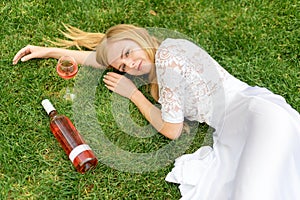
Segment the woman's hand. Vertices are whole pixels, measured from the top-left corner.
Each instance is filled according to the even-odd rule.
[[[137,91],[138,91],[137,87],[135,86],[133,82],[123,75],[118,74],[113,72],[108,72],[104,77],[103,81],[104,81],[106,87],[110,90],[124,97],[131,99],[132,95]]]
[[[18,63],[19,59],[20,60],[23,62],[27,61],[34,58],[48,58],[48,48],[46,47],[35,46],[31,45],[27,45],[27,46],[18,51],[16,55],[15,55],[13,59],[13,63],[14,65]]]

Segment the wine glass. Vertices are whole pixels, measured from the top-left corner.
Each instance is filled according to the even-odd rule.
[[[78,65],[73,57],[69,56],[62,56],[58,61],[56,69],[57,72],[60,77],[66,80],[68,80],[72,78],[77,75],[78,69]],[[66,88],[66,92],[64,96],[65,99],[68,100],[73,100],[75,96],[76,95],[72,93],[71,89],[67,86]]]

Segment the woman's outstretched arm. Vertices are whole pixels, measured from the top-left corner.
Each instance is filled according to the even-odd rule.
[[[85,65],[87,64],[93,67],[101,68],[100,67],[100,65],[95,61],[97,60],[91,60],[96,58],[95,57],[95,53],[94,51],[90,51],[72,50],[62,48],[50,47],[44,47],[31,45],[27,45],[27,46],[19,50],[16,54],[13,59],[13,63],[14,65],[18,63],[20,59],[23,62],[36,58],[51,58],[58,59],[62,56],[68,55],[74,57],[76,61],[79,65]],[[86,59],[92,59],[89,61]]]

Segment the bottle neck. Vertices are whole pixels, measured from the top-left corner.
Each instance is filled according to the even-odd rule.
[[[56,110],[54,110],[50,112],[49,115],[50,119],[52,119],[59,114],[58,113]]]

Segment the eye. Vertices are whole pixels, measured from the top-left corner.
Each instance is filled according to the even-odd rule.
[[[123,64],[119,66],[119,71],[121,72],[125,72],[126,68],[126,66],[127,65]],[[128,58],[128,56],[129,56],[131,51],[130,50],[126,50],[124,54],[125,55],[121,57],[125,58],[124,57]]]
[[[127,57],[129,56],[130,52],[130,50],[127,50],[124,55]]]

